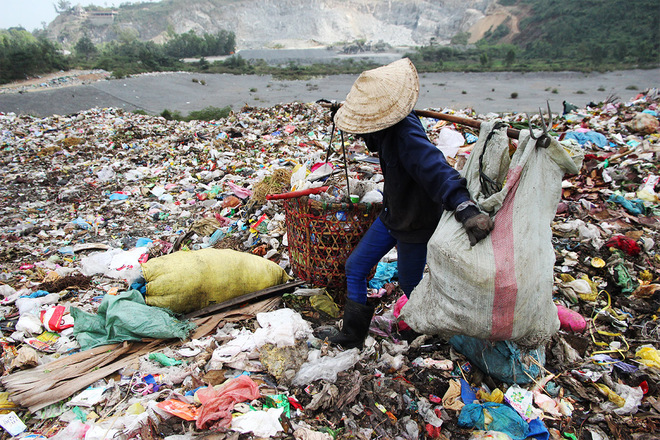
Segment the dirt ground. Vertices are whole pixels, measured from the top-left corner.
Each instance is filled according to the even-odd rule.
[[[145,74],[129,78],[98,81],[93,79],[109,79],[109,73],[101,71],[87,72],[62,72],[62,76],[45,77],[3,87],[0,91],[0,111],[42,116],[71,114],[92,108],[121,108],[128,111],[143,110],[150,114],[160,114],[164,109],[177,110],[184,114],[211,106],[220,107],[230,106],[236,112],[246,105],[254,107],[268,107],[282,103],[297,102],[314,102],[320,99],[340,100],[344,99],[356,77],[355,75],[337,75],[306,80],[285,81],[275,79],[271,76],[212,74],[196,74],[180,72]],[[660,69],[651,69],[586,74],[577,72],[495,73],[428,73],[420,75],[420,97],[416,108],[453,109],[472,108],[476,113],[485,114],[491,112],[534,112],[549,103],[553,112],[561,112],[564,100],[582,106],[592,102],[602,102],[611,97],[626,101],[646,89],[660,87]]]

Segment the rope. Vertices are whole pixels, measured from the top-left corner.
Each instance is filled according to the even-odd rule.
[[[331,150],[332,150],[332,144],[336,127],[335,121],[334,119],[336,114],[340,107],[340,104],[334,101],[331,105],[330,110],[330,114],[332,122],[332,125],[331,136],[328,148],[326,152],[326,158],[325,163],[328,163],[329,158]]]
[[[350,208],[352,209],[353,205],[353,203],[350,196],[350,189],[348,171],[348,167],[347,158],[344,139],[344,135],[343,131],[340,131],[342,149],[345,173],[346,182],[347,194],[348,199]]]
[[[485,142],[481,153],[479,157],[479,178],[481,186],[481,189],[485,196],[488,197],[498,192],[502,189],[500,184],[492,179],[483,172],[483,158],[487,147],[489,142],[496,131],[506,126],[506,124],[502,122],[497,122],[493,127],[491,131],[488,135]]]

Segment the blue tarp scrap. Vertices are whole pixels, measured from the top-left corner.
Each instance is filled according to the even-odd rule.
[[[385,263],[387,262],[379,262],[377,266],[376,272],[373,278],[369,282],[369,287],[373,289],[380,289],[387,283],[398,277],[398,269],[397,262]]]
[[[564,136],[564,140],[570,139],[574,139],[582,146],[583,146],[589,143],[593,144],[601,148],[607,147],[609,143],[606,137],[600,133],[593,131],[583,132],[567,131]]]

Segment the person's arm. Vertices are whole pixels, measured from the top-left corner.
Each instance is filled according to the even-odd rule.
[[[454,211],[455,218],[462,223],[467,233],[472,246],[487,236],[494,226],[493,222],[488,215],[481,212],[476,204],[470,198],[465,179],[452,167],[448,164],[443,154],[427,137],[419,120],[415,117],[403,126],[399,133],[400,148],[399,153],[401,164],[406,170],[429,195],[436,203],[441,203],[444,209]]]
[[[444,209],[454,211],[461,203],[470,201],[470,195],[467,189],[466,180],[452,167],[448,164],[443,154],[428,138],[418,118],[414,116],[409,116],[398,132],[399,154],[401,165],[407,172],[427,193],[436,203],[442,204]]]

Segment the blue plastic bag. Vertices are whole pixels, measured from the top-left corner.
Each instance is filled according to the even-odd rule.
[[[485,373],[504,382],[522,384],[529,383],[541,375],[541,368],[545,363],[545,352],[544,347],[524,350],[511,341],[504,341],[492,342],[461,335],[452,337],[449,341],[454,348],[465,356]]]
[[[458,420],[458,426],[468,428],[475,428],[481,430],[489,430],[503,432],[510,436],[514,440],[523,440],[528,437],[529,429],[528,423],[512,408],[502,404],[491,402],[487,402],[483,404],[467,404],[461,410]],[[488,412],[493,421],[486,426],[484,412]]]
[[[629,200],[620,195],[613,194],[609,197],[607,201],[616,203],[620,205],[630,213],[630,214],[638,216],[644,214],[646,208],[645,207],[644,202],[640,199],[635,199]]]

